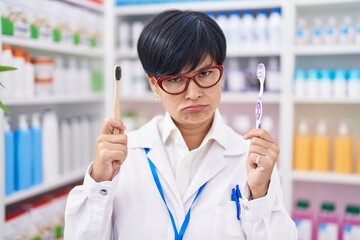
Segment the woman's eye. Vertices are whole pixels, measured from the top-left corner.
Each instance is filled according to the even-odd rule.
[[[209,71],[204,71],[203,73],[202,71],[199,75],[202,77],[208,76],[211,72]]]
[[[170,78],[165,80],[166,82],[171,83],[177,83],[182,81],[183,80],[179,77],[173,77],[175,78]]]

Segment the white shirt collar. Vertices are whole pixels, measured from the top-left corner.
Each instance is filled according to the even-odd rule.
[[[224,122],[218,109],[215,112],[214,119],[213,123],[209,131],[205,137],[199,148],[200,148],[207,144],[209,140],[213,140],[217,142],[225,148],[226,148],[227,144],[227,139],[226,130],[227,126]],[[168,112],[166,112],[165,116],[161,124],[159,124],[159,130],[162,142],[164,144],[171,139],[176,139],[176,135],[181,136],[181,134],[179,130],[176,126]]]

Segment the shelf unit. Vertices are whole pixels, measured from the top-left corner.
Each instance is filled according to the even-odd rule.
[[[342,218],[346,204],[360,204],[360,193],[358,190],[360,183],[360,175],[354,174],[339,174],[332,172],[325,173],[309,171],[300,171],[292,170],[292,204],[294,205],[296,200],[303,199],[309,199],[314,217],[318,216],[320,204],[324,201],[331,201],[335,203],[339,219]],[[360,138],[360,133],[356,123],[359,121],[358,110],[360,106],[360,98],[339,98],[333,97],[321,98],[295,97],[292,98],[293,124],[290,139],[294,137],[296,130],[298,119],[302,118],[306,118],[310,124],[320,119],[326,119],[328,126],[328,133],[331,139],[337,134],[339,121],[346,118],[351,124],[351,136],[355,139]],[[302,69],[313,68],[325,69],[345,68],[359,68],[359,64],[355,64],[360,57],[360,45],[356,44],[320,45],[294,45],[293,59],[294,63],[294,71],[297,66]],[[322,18],[329,16],[341,17],[345,14],[353,14],[357,15],[354,10],[360,8],[360,0],[296,0],[294,6],[294,27],[297,16],[301,16],[307,18],[318,16]]]
[[[24,113],[40,112],[46,109],[51,108],[55,110],[59,117],[65,117],[65,118],[82,115],[90,116],[97,114],[101,119],[104,118],[104,94],[100,92],[96,93],[65,95],[56,95],[36,97],[29,99],[7,99],[3,100],[4,104],[9,108],[12,114],[11,117]],[[104,64],[104,47],[90,47],[69,45],[58,43],[39,41],[41,40],[24,39],[2,35],[0,39],[0,47],[3,44],[24,48],[32,55],[38,55],[61,56],[66,58],[70,56],[77,58],[86,59]],[[14,206],[19,203],[40,195],[45,194],[61,187],[70,185],[79,181],[84,177],[86,167],[67,174],[63,174],[55,181],[43,183],[25,190],[15,192],[8,196],[4,196],[5,188],[4,180],[0,185],[0,239],[4,238],[5,231],[4,227],[6,211],[6,207],[10,205]],[[103,16],[104,12],[104,7],[89,1],[61,0],[75,7],[90,10]],[[5,179],[4,172],[4,157],[2,153],[0,156],[0,179]],[[0,140],[0,152],[4,153],[4,143],[3,136]],[[3,123],[4,119],[4,114],[0,110],[0,122]],[[0,135],[4,134],[3,124],[0,124]]]

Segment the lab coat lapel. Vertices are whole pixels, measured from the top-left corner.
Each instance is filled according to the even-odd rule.
[[[224,148],[216,142],[213,142],[209,150],[205,156],[201,165],[193,180],[184,195],[183,202],[184,203],[190,198],[198,191],[201,186],[212,178],[224,168],[227,164],[226,160],[224,156]]]

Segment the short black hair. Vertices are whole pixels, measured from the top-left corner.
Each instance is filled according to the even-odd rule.
[[[223,64],[226,54],[226,42],[224,34],[220,27],[214,20],[204,13],[195,11],[167,10],[156,15],[146,24],[140,35],[137,46],[138,55],[146,73],[151,76],[161,77],[161,76],[178,74],[185,66],[190,65],[190,71],[194,70],[204,60],[207,55],[210,55],[216,64]]]

